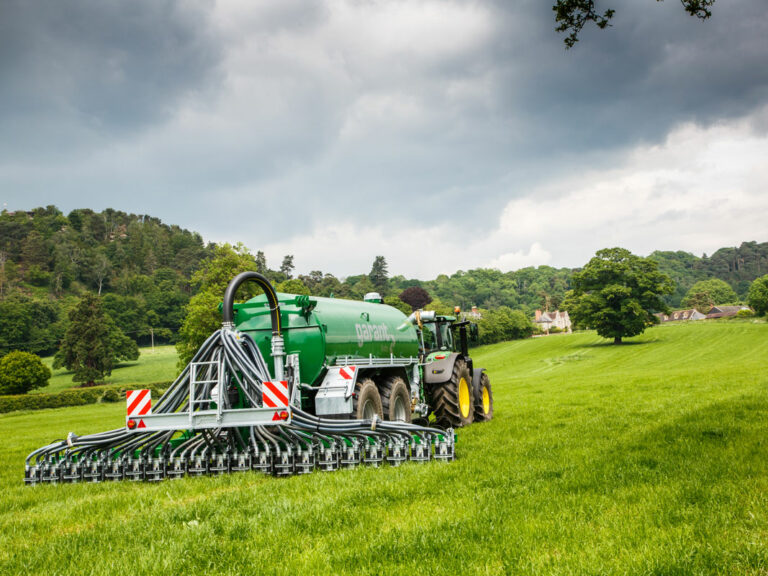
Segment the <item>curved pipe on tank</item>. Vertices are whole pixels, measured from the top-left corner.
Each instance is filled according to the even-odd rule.
[[[263,289],[270,307],[270,314],[273,336],[280,336],[281,329],[280,322],[280,310],[275,290],[267,278],[258,272],[247,271],[239,274],[230,281],[225,291],[223,302],[222,317],[222,322],[224,326],[234,327],[234,311],[233,306],[237,289],[246,281],[253,280]]]

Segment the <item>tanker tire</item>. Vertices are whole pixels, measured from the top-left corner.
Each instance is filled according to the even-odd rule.
[[[380,390],[383,412],[385,420],[407,422],[411,422],[411,409],[410,394],[404,380],[398,376],[393,376],[385,380],[381,385]]]
[[[371,419],[374,413],[381,419],[383,418],[382,400],[374,381],[369,378],[364,378],[356,383],[353,404],[353,417],[357,419]]]
[[[485,422],[493,419],[493,396],[489,376],[484,372],[482,372],[479,383],[474,392],[474,422]],[[487,391],[487,398],[484,397],[484,391]]]
[[[464,360],[456,359],[450,381],[432,387],[432,405],[437,424],[442,426],[461,427],[469,425],[474,421],[474,405],[470,372]]]

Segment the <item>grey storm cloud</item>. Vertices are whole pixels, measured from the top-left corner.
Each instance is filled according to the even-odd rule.
[[[246,238],[255,250],[279,236],[284,240],[339,220],[389,227],[395,236],[410,226],[471,221],[490,229],[503,205],[548,181],[584,168],[609,169],[632,147],[663,142],[673,128],[689,121],[705,126],[751,114],[768,103],[768,18],[764,0],[720,0],[708,22],[691,19],[675,1],[619,3],[611,29],[586,31],[575,48],[567,52],[555,30],[550,3],[539,0],[510,2],[200,2],[6,2],[0,5],[0,200],[17,207],[55,203],[65,210],[82,206],[146,212],[221,240]]]
[[[0,3],[0,127],[5,135],[2,144],[5,156],[44,156],[47,150],[61,152],[100,144],[163,122],[173,115],[179,101],[195,92],[205,92],[216,74],[221,45],[211,33],[205,3],[147,0],[131,2],[74,0],[43,2],[11,1]]]

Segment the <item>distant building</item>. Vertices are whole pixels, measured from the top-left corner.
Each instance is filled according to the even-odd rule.
[[[554,328],[570,333],[572,331],[571,326],[571,322],[567,311],[561,311],[557,310],[552,312],[548,311],[544,312],[540,310],[535,310],[535,319],[534,321],[541,331],[546,332]]]
[[[710,319],[726,317],[732,317],[737,315],[739,311],[744,310],[752,310],[748,306],[742,305],[728,306],[722,305],[720,306],[715,306],[711,308],[706,316],[706,318]]]
[[[482,318],[482,315],[476,305],[471,306],[471,311],[466,313],[466,316],[477,320],[478,319]]]
[[[661,323],[676,321],[701,320],[709,317],[695,309],[689,309],[685,310],[674,311],[667,315],[661,313],[656,315],[659,319]]]

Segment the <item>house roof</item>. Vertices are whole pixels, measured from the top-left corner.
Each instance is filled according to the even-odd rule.
[[[698,314],[699,319],[705,316],[699,312],[695,309],[688,309],[686,310],[682,310],[672,311],[669,315],[659,314],[657,315],[661,322],[680,321],[686,320],[695,319]]]
[[[751,309],[747,306],[742,305],[732,306],[727,306],[723,305],[721,306],[715,306],[707,313],[707,318],[716,318],[734,316],[741,310],[747,310]]]

